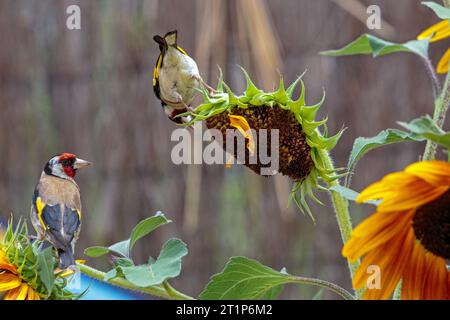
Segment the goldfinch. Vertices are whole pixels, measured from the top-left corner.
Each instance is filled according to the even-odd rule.
[[[71,266],[75,265],[74,254],[74,247],[79,235],[81,223],[81,208],[80,191],[78,186],[74,179],[78,169],[80,169],[90,165],[90,162],[77,158],[74,154],[68,153],[63,153],[50,159],[46,164],[35,189],[32,200],[31,219],[33,225],[38,235],[38,240],[46,240],[56,248],[59,258],[59,269],[66,269]]]
[[[177,123],[183,123],[187,119],[175,118],[179,114],[192,110],[190,106],[195,96],[196,91],[200,86],[204,86],[211,94],[216,91],[206,84],[201,77],[196,63],[177,43],[177,30],[169,32],[163,37],[155,35],[153,39],[159,45],[160,53],[155,66],[153,74],[153,87],[155,95],[161,102],[163,108],[169,119]]]

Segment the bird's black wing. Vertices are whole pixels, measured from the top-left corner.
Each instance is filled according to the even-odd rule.
[[[80,213],[75,209],[70,208],[66,206],[56,205],[53,206],[49,205],[44,205],[40,213],[38,210],[38,216],[46,231],[50,235],[54,242],[55,247],[59,249],[65,249],[70,246],[80,226]]]

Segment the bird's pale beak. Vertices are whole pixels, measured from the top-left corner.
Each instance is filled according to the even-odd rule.
[[[79,169],[92,165],[92,163],[82,159],[77,158],[74,164],[74,168],[77,169]]]

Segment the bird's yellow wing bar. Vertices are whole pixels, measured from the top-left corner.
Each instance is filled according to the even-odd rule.
[[[47,227],[42,218],[42,214],[45,207],[46,206],[45,203],[43,203],[41,198],[39,197],[37,197],[35,202],[38,218],[42,227],[43,227],[45,231],[47,228]]]
[[[185,55],[187,55],[186,51],[179,46],[177,46],[177,49],[182,53]]]
[[[156,66],[155,66],[153,74],[153,86],[155,86],[158,78],[159,76],[159,72],[162,62],[162,58],[163,58],[161,54],[160,54],[157,60]]]

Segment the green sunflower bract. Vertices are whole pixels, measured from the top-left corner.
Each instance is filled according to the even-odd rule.
[[[204,102],[193,111],[185,113],[179,116],[189,116],[193,118],[185,125],[191,125],[199,121],[205,121],[209,129],[215,128],[221,130],[224,135],[227,129],[235,129],[230,126],[229,115],[236,115],[245,117],[251,128],[258,132],[258,129],[278,129],[280,138],[279,145],[279,172],[292,178],[295,182],[292,189],[290,201],[294,201],[303,213],[307,213],[313,218],[305,197],[307,196],[320,203],[314,194],[314,190],[326,188],[319,183],[323,181],[329,183],[341,176],[335,172],[324,169],[324,158],[336,145],[344,130],[339,131],[335,136],[327,137],[326,118],[316,122],[315,118],[325,99],[325,93],[320,101],[314,105],[306,106],[306,92],[305,85],[302,79],[304,73],[299,77],[286,89],[282,77],[277,91],[267,93],[257,88],[246,71],[242,68],[248,86],[242,95],[236,95],[223,80],[221,71],[217,89],[218,93],[211,97],[206,91],[201,91]],[[245,165],[257,173],[261,165],[251,165],[246,161]],[[293,99],[294,91],[300,83],[301,93],[297,99]]]
[[[51,247],[43,250],[43,242],[37,240],[33,241],[30,240],[26,223],[19,221],[14,229],[12,219],[8,222],[8,227],[2,239],[0,239],[0,250],[3,251],[9,263],[15,267],[21,280],[33,289],[39,295],[41,299],[58,300],[68,300],[80,298],[82,295],[74,294],[66,289],[67,284],[67,280],[62,272],[54,272],[57,270],[58,262]]]

